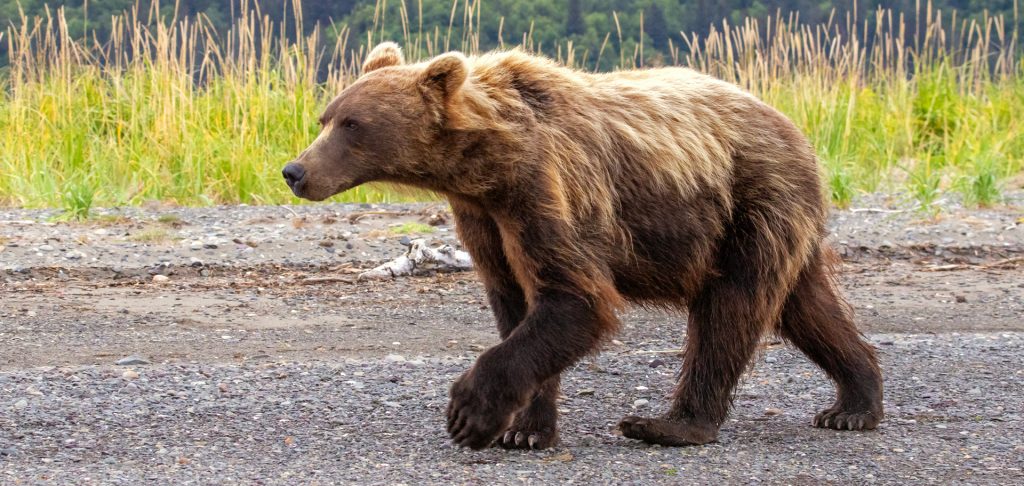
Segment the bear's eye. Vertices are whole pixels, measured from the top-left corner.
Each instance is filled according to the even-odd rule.
[[[358,123],[354,120],[348,119],[344,121],[342,125],[346,130],[353,131],[357,130],[359,127]]]

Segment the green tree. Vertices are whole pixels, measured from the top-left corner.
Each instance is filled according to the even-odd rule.
[[[586,25],[583,18],[583,14],[580,0],[568,0],[566,31],[566,35],[568,36],[584,34],[586,30]]]

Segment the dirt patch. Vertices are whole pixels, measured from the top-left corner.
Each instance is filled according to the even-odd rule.
[[[0,334],[9,345],[0,359],[0,366],[8,368],[111,363],[122,356],[141,355],[156,361],[240,361],[256,356],[295,359],[330,359],[377,356],[393,353],[430,356],[482,350],[497,340],[481,286],[473,273],[447,273],[383,282],[300,284],[323,274],[317,270],[266,271],[244,270],[236,275],[203,276],[177,275],[166,284],[132,283],[121,280],[56,280],[5,284]],[[846,264],[841,279],[863,330],[875,333],[923,333],[1024,330],[1024,288],[1017,269],[930,271],[920,264],[900,261]],[[684,317],[672,312],[635,308],[623,313],[624,324],[642,336],[662,334],[683,335]]]

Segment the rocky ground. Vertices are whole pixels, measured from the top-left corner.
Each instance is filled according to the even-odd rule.
[[[663,412],[680,364],[678,353],[684,337],[682,316],[657,310],[631,309],[622,316],[626,328],[599,356],[587,360],[565,374],[561,446],[545,452],[470,451],[453,448],[445,436],[443,415],[449,383],[496,339],[480,286],[472,273],[429,272],[396,281],[357,282],[354,275],[402,253],[404,239],[419,237],[457,245],[444,205],[324,205],[293,207],[144,208],[100,210],[86,223],[55,222],[58,211],[0,210],[0,484],[174,482],[184,484],[483,483],[828,482],[1019,484],[1024,476],[1024,248],[1024,195],[1016,194],[1004,208],[968,211],[951,203],[934,219],[881,197],[862,198],[853,209],[834,212],[832,241],[845,258],[842,281],[862,328],[879,348],[886,376],[887,421],[875,432],[832,432],[809,427],[811,416],[831,401],[832,386],[798,351],[769,341],[737,393],[734,412],[714,445],[680,449],[652,447],[622,438],[613,428],[621,415]]]

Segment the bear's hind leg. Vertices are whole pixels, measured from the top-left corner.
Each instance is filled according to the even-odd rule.
[[[822,255],[826,249],[819,252],[803,270],[797,284],[784,306],[781,321],[781,335],[803,352],[828,374],[837,387],[837,399],[834,405],[816,415],[813,424],[818,427],[842,430],[868,430],[876,428],[883,416],[882,393],[882,380],[874,348],[864,340],[852,321],[851,314],[839,295],[829,275],[829,268]]]
[[[724,275],[708,282],[690,306],[683,369],[672,407],[666,415],[659,418],[625,417],[618,425],[624,436],[666,446],[700,445],[714,441],[721,424],[727,416],[733,390],[755,351],[766,325],[764,308],[755,297],[755,281],[745,281],[741,275]]]
[[[735,216],[716,253],[714,267],[695,294],[688,299],[688,322],[682,372],[670,410],[660,418],[625,417],[619,424],[624,436],[652,443],[672,446],[705,444],[716,439],[719,428],[726,418],[731,405],[732,393],[758,347],[762,336],[778,321],[782,307],[797,277],[792,262],[807,260],[802,255],[812,234],[802,226],[809,226],[808,219],[797,215],[782,217],[774,209],[752,204],[743,204],[734,209]]]

